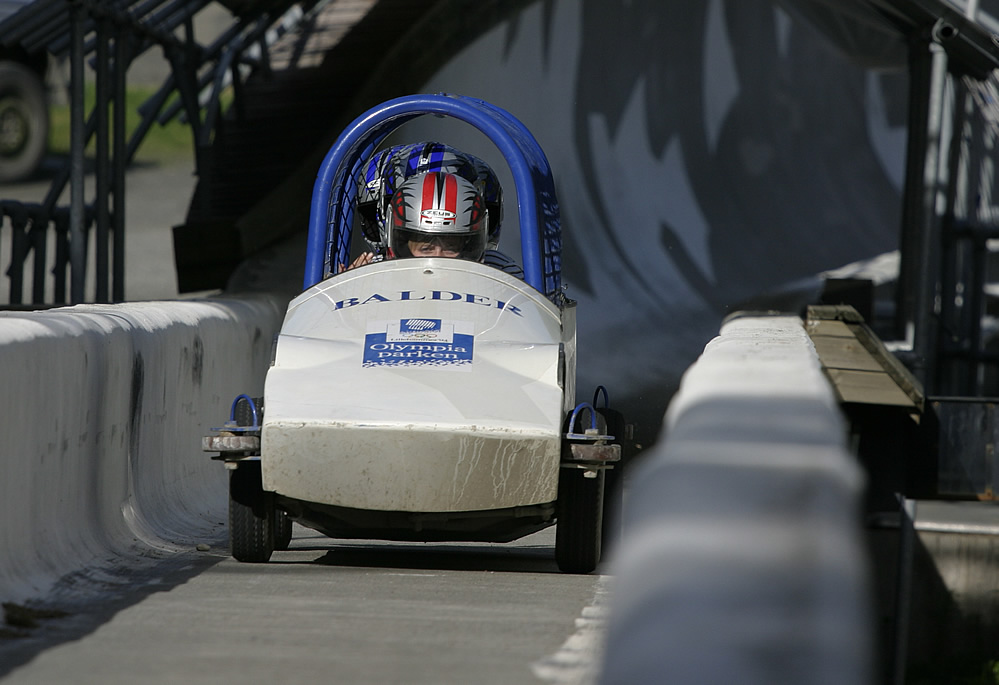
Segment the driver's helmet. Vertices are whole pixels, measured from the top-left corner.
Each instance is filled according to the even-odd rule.
[[[387,223],[387,243],[393,255],[398,258],[426,256],[445,256],[477,261],[481,259],[486,248],[487,238],[486,222],[487,214],[483,197],[472,183],[458,175],[445,172],[430,172],[413,176],[402,183],[391,196],[391,215]]]
[[[388,232],[387,219],[390,209],[392,195],[403,182],[415,175],[435,171],[441,171],[454,174],[472,183],[483,197],[488,215],[487,224],[487,249],[498,248],[502,218],[502,188],[492,168],[479,158],[438,142],[428,141],[391,147],[374,154],[364,166],[359,184],[357,208],[364,237],[373,245],[388,245]]]

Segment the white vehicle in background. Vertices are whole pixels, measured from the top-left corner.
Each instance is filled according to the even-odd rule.
[[[31,177],[39,167],[47,151],[49,131],[49,106],[46,80],[50,56],[44,50],[30,51],[18,43],[5,41],[2,28],[0,30],[0,184],[23,181]],[[31,0],[0,0],[0,24],[33,1]]]
[[[557,200],[547,159],[529,131],[509,113],[479,100],[451,95],[421,95],[390,101],[365,113],[347,128],[325,158],[313,194],[304,291],[289,304],[261,398],[237,397],[227,424],[203,442],[230,470],[230,538],[232,555],[240,561],[263,562],[289,545],[292,520],[331,537],[417,541],[511,541],[557,523],[555,557],[561,571],[587,574],[599,563],[604,532],[605,478],[620,458],[625,427],[619,414],[607,408],[607,392],[598,387],[591,402],[575,404],[576,308],[561,288],[561,239]],[[417,257],[376,262],[349,270],[359,171],[389,133],[409,120],[424,115],[453,117],[480,129],[502,153],[515,179],[521,235],[523,279],[477,262],[435,257]]]

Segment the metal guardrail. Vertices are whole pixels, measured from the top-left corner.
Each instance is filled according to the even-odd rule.
[[[5,274],[10,282],[8,304],[14,306],[43,303],[57,305],[67,304],[69,300],[68,286],[70,259],[70,215],[68,206],[49,210],[41,204],[10,201],[0,201],[0,226],[6,221],[10,229],[10,265]],[[30,277],[31,288],[30,295],[24,292],[26,264],[29,257],[34,257]],[[84,218],[87,229],[93,226],[95,216],[92,211],[87,211]],[[52,278],[51,296],[46,303],[46,286],[50,274]],[[49,254],[50,234],[54,236],[54,253],[50,263]],[[89,230],[83,233],[84,241],[89,234]]]
[[[981,9],[980,0],[945,0],[943,1],[951,5],[965,16],[979,24],[987,30],[993,33],[999,33],[999,21],[991,14]]]
[[[44,233],[55,230],[57,249],[53,270],[56,302],[124,301],[124,264],[126,229],[124,222],[125,171],[151,127],[182,115],[194,131],[196,165],[200,168],[221,119],[220,97],[224,88],[246,76],[243,70],[267,65],[267,46],[312,15],[307,11],[326,3],[305,2],[303,7],[291,0],[263,3],[229,3],[236,15],[233,24],[206,47],[195,40],[192,18],[212,0],[81,0],[68,5],[62,0],[34,0],[0,21],[0,43],[69,57],[70,65],[71,140],[69,158],[56,175],[44,200],[36,205],[5,200],[0,223],[10,225],[10,304],[44,304],[47,274]],[[173,70],[160,89],[139,108],[141,122],[126,140],[125,96],[127,68],[135,58],[156,45],[161,47]],[[94,193],[90,200],[84,198],[85,149],[94,141]],[[89,112],[85,111],[83,88],[88,63],[96,84],[96,100]],[[35,257],[29,299],[23,290],[24,263],[29,256]],[[94,253],[95,292],[90,296],[84,291],[90,253]],[[70,198],[68,207],[56,207],[68,186]]]

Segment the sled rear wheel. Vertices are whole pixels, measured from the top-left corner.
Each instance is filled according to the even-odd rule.
[[[602,544],[602,527],[604,492],[604,470],[589,471],[576,468],[561,468],[559,477],[557,508],[556,547],[555,552],[557,565],[562,572],[584,574],[592,572],[600,561]]]
[[[275,508],[274,519],[274,549],[283,551],[288,549],[292,536],[292,532],[293,522],[284,511]]]
[[[623,415],[618,411],[604,408],[598,410],[601,417],[606,424],[606,432],[614,437],[613,443],[621,446],[622,453],[620,461],[613,465],[613,468],[605,472],[604,497],[604,506],[602,526],[603,532],[602,545],[605,550],[620,538],[623,526],[623,481],[627,455],[627,446],[626,435],[627,427]]]

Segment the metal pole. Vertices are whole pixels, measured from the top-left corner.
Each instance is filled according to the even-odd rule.
[[[113,301],[122,302],[125,298],[125,170],[127,162],[127,147],[125,123],[125,108],[126,75],[129,58],[127,32],[120,26],[116,33],[114,68],[115,93],[114,97],[113,134],[114,153],[113,158],[114,193],[113,224]]]
[[[911,612],[914,551],[916,542],[915,523],[917,512],[917,504],[915,500],[909,500],[898,494],[900,519],[899,528],[899,544],[898,548],[892,657],[892,685],[904,685],[908,659],[909,624]]]
[[[970,326],[974,317],[972,284],[976,267],[973,257],[975,253],[976,231],[969,221],[968,162],[970,153],[971,123],[967,115],[973,100],[959,79],[949,79],[946,93],[949,106],[943,116],[945,124],[941,133],[941,168],[939,173],[937,215],[944,215],[939,223],[941,255],[939,259],[939,322],[935,327],[939,353],[934,372],[934,389],[939,394],[973,394],[963,381],[966,377],[966,369],[977,367],[977,347]]]
[[[108,203],[110,191],[109,146],[109,133],[108,110],[110,102],[110,92],[109,85],[111,22],[106,18],[101,18],[97,25],[96,58],[96,102],[95,106],[97,126],[96,131],[96,244],[95,267],[96,289],[96,302],[105,303],[109,301],[109,228],[110,221]]]
[[[75,304],[84,302],[87,251],[86,247],[84,189],[84,64],[84,25],[86,13],[82,3],[73,2],[70,8],[71,22],[70,89],[70,263],[71,272],[70,303]]]
[[[5,209],[9,217],[12,231],[11,244],[11,262],[7,274],[10,280],[9,297],[9,304],[23,304],[23,281],[24,265],[29,247],[27,236],[27,228],[29,221],[26,209],[19,204],[8,203]]]
[[[944,91],[947,73],[947,57],[942,47],[935,42],[921,41],[914,44],[910,67],[909,134],[901,243],[901,264],[898,292],[897,334],[912,344],[911,369],[927,390],[931,393],[935,351],[935,324],[939,265],[937,259],[940,241],[939,217],[936,210],[940,185],[942,136],[944,113]]]
[[[29,241],[33,255],[33,274],[32,303],[43,303],[45,299],[45,289],[47,258],[48,217],[44,213],[40,206],[34,205],[29,207],[30,227],[28,235]]]
[[[896,338],[912,343],[912,323],[915,304],[915,287],[919,273],[914,265],[918,254],[916,249],[923,197],[922,180],[927,143],[925,139],[926,123],[928,117],[926,93],[928,89],[932,57],[925,43],[916,40],[910,47],[908,110],[906,159],[900,242],[900,270],[897,291]],[[918,360],[911,360],[914,367]]]
[[[929,119],[926,131],[929,147],[924,169],[924,212],[920,246],[922,274],[917,293],[913,346],[918,356],[925,361],[922,381],[928,392],[933,392],[936,386],[936,360],[938,332],[939,268],[939,255],[941,232],[941,217],[937,207],[944,201],[943,193],[949,180],[945,164],[948,135],[951,131],[952,113],[947,104],[948,59],[945,51],[938,43],[932,43],[930,49],[933,57],[929,95]]]

